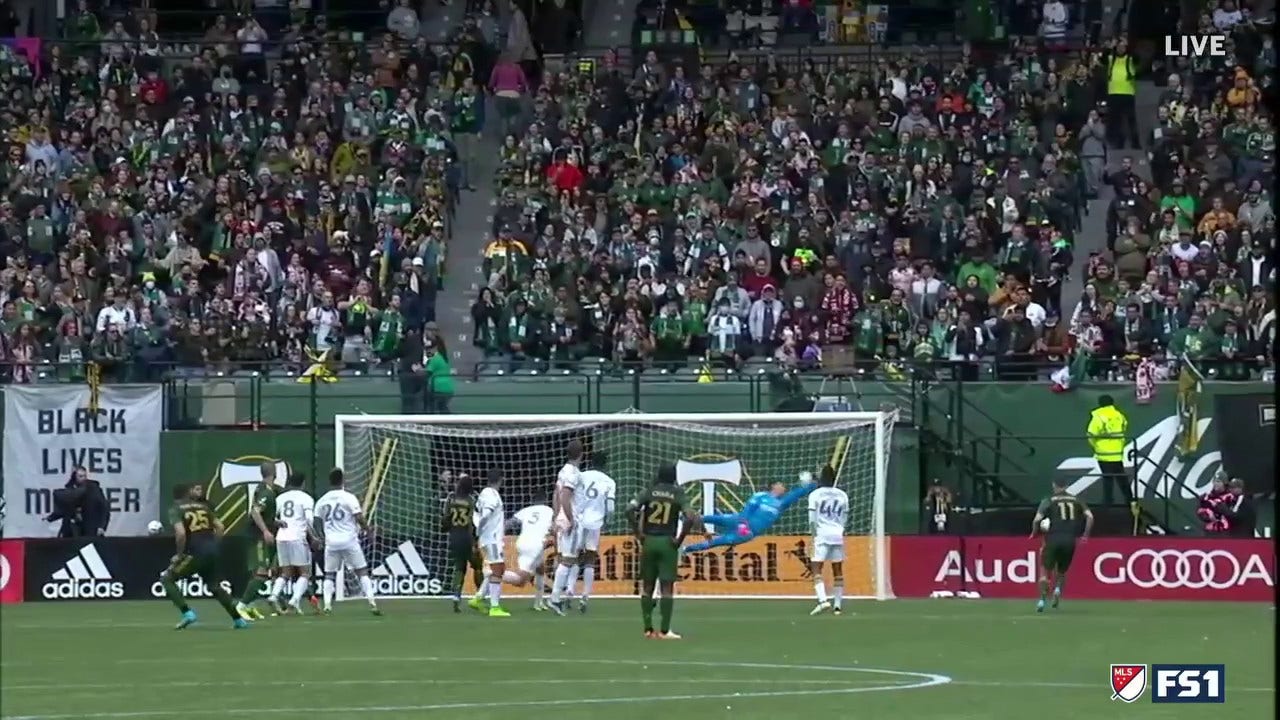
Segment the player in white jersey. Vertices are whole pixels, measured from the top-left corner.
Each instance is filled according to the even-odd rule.
[[[473,520],[476,530],[477,541],[486,567],[486,582],[471,601],[470,606],[478,610],[483,609],[483,597],[488,595],[488,616],[493,617],[510,617],[509,613],[500,606],[501,591],[506,571],[503,548],[504,544],[505,518],[504,504],[499,492],[502,479],[501,472],[496,468],[492,468],[487,472],[486,485],[477,496]]]
[[[560,599],[565,591],[569,589],[571,569],[577,565],[579,539],[575,523],[576,511],[574,505],[577,492],[581,483],[580,467],[584,454],[584,446],[581,440],[574,439],[569,442],[566,449],[566,463],[558,473],[553,501],[553,510],[555,514],[555,528],[557,532],[557,565],[554,576],[549,607],[561,615],[565,614]]]
[[[276,514],[274,519],[279,529],[276,533],[277,563],[279,571],[273,585],[269,600],[278,613],[282,614],[291,609],[300,613],[302,600],[308,587],[312,564],[311,546],[317,539],[313,526],[315,500],[302,489],[306,477],[300,473],[293,473],[286,479],[286,490],[276,498],[275,505]],[[293,582],[292,595],[287,607],[282,604],[282,597],[286,584],[289,580]]]
[[[837,615],[842,613],[844,544],[845,529],[847,524],[849,503],[847,494],[834,486],[836,473],[832,466],[828,465],[821,468],[819,486],[808,497],[809,519],[812,534],[811,571],[814,578],[817,605],[810,614],[815,616],[832,608]],[[823,567],[828,562],[832,565],[833,591],[829,600],[824,582]]]
[[[602,528],[608,516],[613,513],[616,503],[616,483],[604,470],[607,464],[607,457],[603,451],[591,454],[590,469],[581,472],[579,484],[574,493],[575,529],[574,545],[577,550],[577,563],[571,567],[567,586],[571,591],[575,588],[579,572],[584,580],[579,603],[579,612],[586,613],[587,601],[591,593],[594,581]]]
[[[545,588],[545,577],[543,569],[543,557],[553,524],[554,510],[544,502],[526,507],[515,514],[507,524],[507,530],[519,530],[515,546],[517,562],[515,571],[507,570],[504,574],[504,581],[518,587],[533,582],[535,591],[535,600],[534,609],[538,611],[547,609],[542,601]]]
[[[315,505],[315,515],[322,520],[325,545],[323,566],[325,573],[323,593],[323,608],[326,613],[331,612],[337,573],[340,567],[355,573],[372,612],[376,615],[381,615],[377,605],[366,559],[360,544],[360,535],[369,529],[358,499],[345,489],[343,470],[335,468],[330,473],[330,489]]]

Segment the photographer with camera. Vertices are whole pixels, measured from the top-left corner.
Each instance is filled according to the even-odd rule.
[[[84,536],[93,537],[105,535],[110,518],[110,506],[99,483],[89,478],[86,468],[78,466],[73,471],[64,487],[54,491],[52,495],[53,512],[44,519],[48,522],[61,522],[57,536],[63,538]]]

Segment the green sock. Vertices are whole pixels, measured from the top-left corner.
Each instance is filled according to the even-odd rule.
[[[167,597],[180,612],[186,614],[190,609],[184,597],[174,581],[167,576],[162,579],[161,583]]]
[[[239,601],[247,606],[251,606],[259,597],[260,592],[266,584],[266,578],[256,575],[255,574],[249,581]]]
[[[231,619],[236,620],[241,619],[236,609],[235,603],[229,593],[222,589],[220,583],[215,583],[212,591],[215,598]]]
[[[1041,601],[1045,600],[1048,592],[1048,583],[1047,579],[1040,579],[1038,583]]]
[[[674,603],[674,596],[663,595],[660,599],[661,631],[664,633],[670,632]]]
[[[653,621],[654,601],[651,595],[642,595],[640,599],[642,611],[642,615],[645,631],[650,633],[653,629]]]

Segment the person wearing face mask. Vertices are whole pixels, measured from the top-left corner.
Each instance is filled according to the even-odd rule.
[[[747,325],[755,355],[766,357],[772,355],[777,337],[777,331],[781,323],[783,308],[782,303],[777,300],[777,291],[774,285],[770,284],[763,287],[760,298],[752,303],[749,313]]]

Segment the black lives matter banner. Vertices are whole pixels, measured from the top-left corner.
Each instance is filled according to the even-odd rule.
[[[1247,492],[1255,493],[1274,493],[1276,489],[1275,469],[1276,449],[1274,432],[1276,404],[1274,395],[1262,393],[1244,394],[1215,394],[1213,424],[1216,430],[1223,466],[1230,476],[1244,479]]]
[[[162,392],[160,386],[110,386],[101,388],[95,406],[89,386],[75,386],[5,387],[5,415],[3,447],[5,514],[4,537],[37,538],[54,536],[57,526],[43,519],[53,510],[53,492],[65,486],[75,467],[84,467],[92,479],[99,482],[110,506],[111,518],[108,533],[114,536],[141,536],[147,534],[147,523],[159,518],[159,449],[162,426]]]

